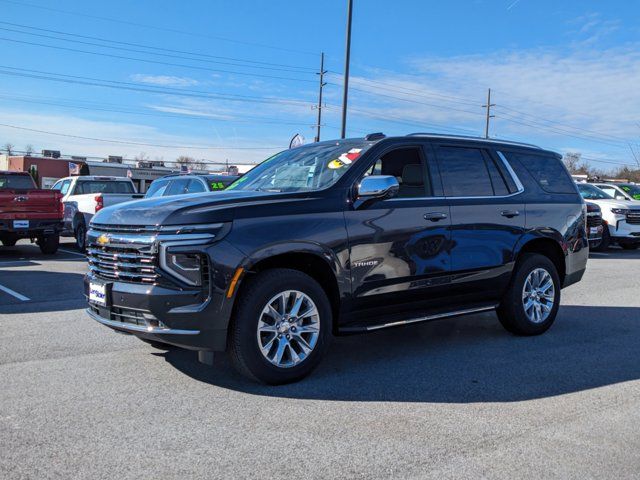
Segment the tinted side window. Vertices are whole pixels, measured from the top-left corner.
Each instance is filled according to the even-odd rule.
[[[494,194],[490,175],[481,150],[473,148],[453,147],[437,147],[437,154],[445,196],[457,197],[480,196],[493,196]]]
[[[503,177],[493,160],[488,159],[486,164],[489,172],[493,187],[495,195],[507,195],[510,193],[504,178]]]
[[[521,163],[524,167],[534,178],[543,190],[550,193],[576,193],[576,186],[559,159],[549,155],[539,155],[535,154],[507,152],[505,155],[509,161],[515,159]]]
[[[203,182],[197,179],[191,179],[188,185],[186,194],[187,193],[198,193],[205,192],[206,190],[204,185]]]
[[[404,198],[432,196],[430,180],[425,183],[426,171],[420,149],[416,147],[408,147],[395,149],[388,152],[381,156],[369,170],[366,175],[390,175],[396,177],[399,184],[399,190],[396,198]]]
[[[163,196],[181,195],[187,193],[187,186],[190,179],[182,178],[173,180],[165,192]]]

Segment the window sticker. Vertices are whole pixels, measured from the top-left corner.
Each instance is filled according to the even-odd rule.
[[[351,164],[353,162],[358,159],[361,153],[362,149],[357,148],[353,148],[347,152],[342,154],[336,159],[333,160],[328,163],[328,168],[333,169],[338,169]]]

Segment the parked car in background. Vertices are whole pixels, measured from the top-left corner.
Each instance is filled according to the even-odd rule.
[[[151,184],[145,195],[145,198],[209,192],[223,190],[240,177],[239,176],[229,175],[209,175],[187,174],[177,174],[175,175],[169,175],[156,180]]]
[[[122,177],[100,176],[74,176],[60,179],[52,186],[52,190],[57,190],[63,195],[64,211],[64,227],[63,234],[75,237],[77,246],[80,251],[84,251],[86,247],[86,234],[88,226],[95,213],[106,207],[133,200],[143,198],[144,194],[137,194],[134,184],[130,179]]]
[[[604,228],[608,228],[603,220],[601,208],[595,203],[589,201],[585,201],[587,209],[587,232],[589,241],[590,249],[594,251],[603,251],[603,242],[602,240]],[[604,249],[606,249],[608,245],[604,245]]]
[[[61,193],[48,190],[38,189],[31,175],[25,172],[10,172],[0,171],[0,240],[4,246],[14,246],[19,239],[29,239],[36,242],[44,254],[52,254],[57,251],[59,244],[59,236],[62,229],[63,206]]]
[[[562,288],[582,280],[588,256],[585,206],[559,154],[524,144],[441,135],[421,134],[388,138],[378,133],[363,138],[321,142],[295,148],[274,155],[216,195],[196,195],[171,198],[151,198],[103,210],[95,216],[88,234],[89,269],[84,286],[89,315],[100,323],[153,344],[169,344],[199,351],[200,360],[209,361],[212,351],[228,350],[235,368],[250,378],[273,384],[292,382],[309,374],[325,353],[332,335],[357,333],[478,312],[495,311],[506,330],[521,336],[545,333],[557,316]]]
[[[640,186],[635,184],[627,183],[592,183],[596,186],[607,193],[615,199],[640,202]]]
[[[578,188],[583,198],[600,206],[603,220],[608,227],[604,229],[600,249],[606,249],[611,243],[615,243],[628,250],[636,249],[640,244],[640,204],[637,202],[614,198],[603,190],[592,184],[584,183],[578,183]]]

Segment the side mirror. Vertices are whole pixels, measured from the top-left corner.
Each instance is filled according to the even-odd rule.
[[[374,199],[379,199],[390,198],[396,195],[399,189],[399,184],[397,180],[394,176],[386,175],[372,175],[363,178],[358,185],[356,191],[358,200],[363,201]]]

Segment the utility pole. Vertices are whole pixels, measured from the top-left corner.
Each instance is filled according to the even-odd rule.
[[[486,105],[483,105],[484,108],[486,108],[486,115],[485,134],[485,138],[489,139],[489,129],[490,119],[495,117],[495,115],[491,115],[491,107],[495,106],[496,105],[491,103],[491,89],[489,88],[488,90],[487,101]]]
[[[347,0],[347,20],[346,43],[345,59],[344,78],[342,114],[341,138],[345,139],[346,133],[347,102],[348,94],[349,70],[350,60],[351,33],[353,0]]]
[[[324,81],[324,74],[328,73],[324,68],[324,52],[322,52],[321,57],[319,77],[319,96],[317,108],[318,109],[317,124],[317,132],[315,142],[320,142],[321,125],[322,111],[322,106],[323,88],[326,84]]]

